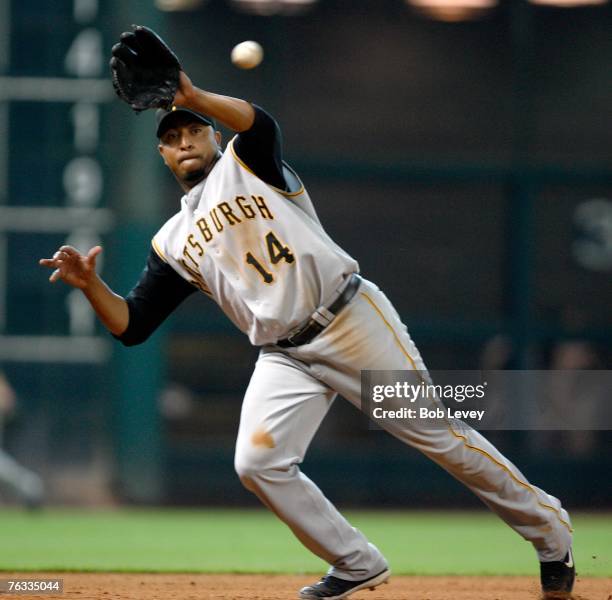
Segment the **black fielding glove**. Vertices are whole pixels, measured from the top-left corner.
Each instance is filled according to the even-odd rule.
[[[162,108],[169,111],[179,85],[180,62],[174,53],[154,31],[144,26],[132,25],[133,31],[121,33],[119,42],[112,47],[110,65],[113,86],[119,98],[128,104],[137,113],[150,108]]]

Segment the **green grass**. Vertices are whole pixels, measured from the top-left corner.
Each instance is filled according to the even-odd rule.
[[[238,572],[321,573],[326,566],[301,546],[285,526],[269,513],[261,511],[213,510],[140,510],[92,511],[63,509],[43,511],[33,515],[17,510],[0,510],[0,570],[128,571],[177,572]],[[350,511],[346,513],[353,524],[364,532],[384,552],[396,574],[499,574],[532,575],[537,572],[537,561],[532,547],[491,514],[484,512],[396,512]],[[575,552],[580,576],[612,576],[612,514],[575,514],[573,518],[575,533]]]

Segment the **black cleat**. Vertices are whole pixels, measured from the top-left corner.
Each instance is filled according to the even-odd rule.
[[[571,547],[564,559],[560,561],[540,563],[540,574],[543,600],[564,600],[572,598],[571,593],[573,589],[575,574],[575,567]]]
[[[299,593],[300,600],[318,600],[322,599],[331,600],[339,600],[345,598],[358,591],[368,588],[372,590],[383,583],[387,583],[390,575],[390,570],[387,568],[379,573],[367,579],[358,581],[348,581],[329,575],[324,576],[320,581],[310,586],[302,588]]]

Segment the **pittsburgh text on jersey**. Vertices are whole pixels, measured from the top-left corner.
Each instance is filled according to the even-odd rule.
[[[249,200],[244,196],[238,195],[230,202],[224,201],[219,203],[209,211],[208,218],[202,216],[195,223],[197,231],[189,233],[185,242],[180,263],[191,276],[194,284],[205,293],[211,294],[198,268],[199,263],[194,254],[200,259],[205,252],[201,242],[208,243],[214,239],[215,235],[223,233],[227,226],[233,227],[246,221],[258,218],[273,220],[274,216],[268,207],[263,196],[259,195],[251,195]],[[264,282],[269,283],[267,279],[264,275]]]

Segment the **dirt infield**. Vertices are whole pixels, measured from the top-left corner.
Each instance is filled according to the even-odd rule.
[[[20,595],[0,594],[4,598],[14,598],[34,600],[68,599],[91,600],[285,600],[297,598],[296,590],[314,580],[308,576],[149,574],[80,574],[74,573],[52,574],[29,574],[19,574],[20,579],[62,578],[64,586],[63,595]],[[350,600],[505,600],[539,599],[537,578],[515,577],[415,577],[393,576],[389,584],[381,586],[373,592],[367,590],[355,594]],[[612,600],[612,578],[578,579],[575,596],[576,600]],[[0,579],[17,578],[16,574],[0,574]]]
[[[0,574],[0,578],[38,579],[60,577],[64,583],[64,592],[59,595],[15,595],[1,594],[0,596],[35,600],[68,599],[91,600],[284,600],[296,598],[296,591],[302,586],[312,582],[314,578],[305,576],[255,575],[155,575],[146,574],[94,573],[29,574]],[[356,600],[501,600],[538,599],[539,595],[537,579],[532,577],[404,577],[394,576],[388,585],[384,585],[371,592],[367,590],[358,593],[350,598]],[[600,579],[577,579],[575,600],[612,600],[612,578]]]

